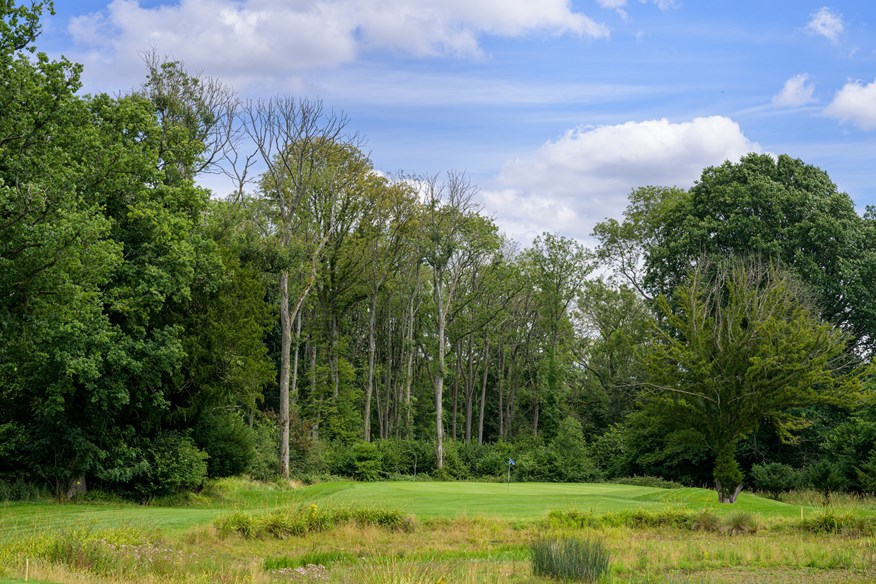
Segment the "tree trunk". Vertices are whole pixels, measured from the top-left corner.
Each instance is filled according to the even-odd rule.
[[[289,478],[289,435],[290,429],[289,398],[290,382],[291,324],[289,304],[288,271],[284,270],[280,272],[280,280],[279,284],[280,292],[281,342],[281,363],[279,397],[280,437],[280,472],[282,477]]]
[[[415,351],[413,339],[414,338],[415,310],[415,306],[416,298],[419,292],[419,274],[420,266],[418,262],[415,274],[415,284],[414,289],[411,295],[408,307],[408,325],[407,325],[405,346],[407,350],[407,357],[405,377],[405,412],[404,429],[406,438],[410,438],[412,434],[413,415],[411,393],[412,395],[413,373],[413,367]]]
[[[295,317],[296,325],[294,340],[294,348],[292,368],[292,375],[290,391],[290,400],[293,407],[297,403],[298,395],[298,370],[302,321],[302,314],[299,310]]]
[[[340,383],[338,365],[338,339],[339,333],[338,329],[337,316],[334,312],[334,306],[329,308],[332,312],[330,319],[330,356],[329,360],[331,377],[333,386],[333,402],[337,403],[339,395],[339,387]]]
[[[444,465],[444,456],[443,443],[444,439],[443,424],[443,387],[445,372],[445,334],[446,316],[443,305],[442,290],[440,283],[436,278],[437,287],[435,292],[437,301],[438,319],[438,357],[437,370],[434,374],[435,411],[436,421],[436,469],[442,469]]]
[[[472,430],[474,387],[474,364],[473,341],[473,333],[469,335],[468,348],[468,371],[465,384],[465,440],[466,444],[471,442]]]
[[[478,428],[478,444],[483,444],[484,424],[485,413],[486,395],[488,377],[489,361],[489,338],[485,336],[484,344],[483,373],[481,389]]]
[[[384,383],[385,397],[383,417],[383,422],[381,425],[381,436],[384,440],[390,436],[390,427],[392,404],[392,333],[391,328],[388,324],[387,331],[386,364],[385,380]]]
[[[452,401],[452,412],[451,435],[453,440],[456,440],[458,436],[457,430],[458,408],[458,401],[459,385],[462,374],[461,345],[459,341],[457,341],[456,348],[456,361]]]
[[[739,484],[733,489],[725,489],[722,485],[720,481],[716,479],[716,490],[718,494],[719,502],[725,504],[734,504],[739,494],[743,490],[743,485]]]
[[[499,437],[504,440],[506,437],[504,403],[504,373],[505,351],[504,346],[500,346],[500,352],[499,369],[497,379],[498,402],[499,430]]]
[[[375,356],[376,350],[376,315],[377,295],[373,294],[370,306],[369,333],[368,341],[369,345],[368,364],[364,418],[364,439],[367,443],[371,441],[371,404],[374,385]]]

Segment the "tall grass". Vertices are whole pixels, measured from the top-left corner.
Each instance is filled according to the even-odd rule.
[[[237,512],[217,518],[214,523],[223,538],[235,533],[249,539],[282,539],[292,536],[300,536],[325,531],[337,526],[351,523],[360,526],[375,526],[394,531],[412,531],[416,526],[413,518],[396,510],[366,507],[356,508],[345,507],[320,509],[316,504],[295,506],[265,513],[253,513]]]
[[[589,582],[595,582],[608,573],[610,565],[610,554],[601,540],[587,540],[574,537],[563,537],[537,540],[531,545],[533,575],[543,576],[568,580],[575,580]]]

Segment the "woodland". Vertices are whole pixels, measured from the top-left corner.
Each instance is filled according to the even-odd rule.
[[[823,170],[788,155],[755,154],[705,169],[692,188],[644,185],[630,193],[624,216],[597,224],[590,244],[547,232],[525,246],[508,237],[478,202],[478,190],[464,172],[388,175],[375,169],[351,120],[321,101],[289,96],[244,100],[220,80],[191,74],[182,63],[148,52],[141,86],[127,93],[86,95],[80,91],[81,65],[37,51],[41,17],[52,3],[0,0],[0,488],[10,499],[40,488],[63,500],[101,491],[140,501],[199,488],[210,478],[246,475],[259,480],[294,478],[308,483],[339,475],[359,480],[474,479],[551,482],[648,481],[714,488],[722,502],[733,502],[743,487],[771,493],[808,487],[825,492],[876,492],[876,412],[871,362],[876,346],[876,208],[860,213]],[[198,186],[205,173],[222,173],[233,187],[223,194]]]

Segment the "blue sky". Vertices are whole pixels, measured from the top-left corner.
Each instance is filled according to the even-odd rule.
[[[622,213],[630,189],[650,184],[690,186],[704,167],[754,151],[789,154],[824,169],[860,208],[876,202],[876,3],[869,1],[824,1],[564,0],[321,0],[56,0],[57,15],[46,19],[40,49],[63,54],[85,65],[86,91],[121,92],[139,84],[144,70],[137,53],[150,48],[184,61],[190,70],[218,77],[248,97],[265,97],[283,93],[319,98],[350,115],[352,126],[361,132],[377,169],[429,174],[449,169],[465,170],[480,187],[483,204],[507,233],[525,242],[544,230],[586,239],[595,221]],[[220,193],[226,186],[215,182],[208,185]]]

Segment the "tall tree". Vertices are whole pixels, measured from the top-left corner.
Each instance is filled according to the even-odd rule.
[[[463,173],[450,172],[442,182],[435,176],[423,181],[425,211],[422,223],[424,231],[423,250],[424,261],[431,269],[432,297],[435,308],[435,331],[437,350],[431,361],[431,374],[434,388],[436,465],[440,470],[444,465],[444,422],[443,418],[444,382],[447,375],[446,360],[447,327],[449,317],[466,273],[479,250],[470,245],[467,231],[471,216],[476,208],[473,200],[476,190]]]
[[[659,330],[660,342],[648,347],[644,359],[646,375],[647,400],[643,415],[679,440],[706,445],[715,456],[714,479],[720,502],[732,503],[741,489],[742,475],[734,456],[739,440],[752,434],[763,421],[773,424],[782,436],[790,440],[806,421],[792,414],[792,408],[819,403],[830,403],[843,406],[852,405],[859,391],[863,369],[855,367],[844,351],[848,336],[817,317],[799,286],[787,272],[762,262],[737,260],[729,266],[714,267],[703,260],[674,295],[674,305],[662,296],[657,301],[667,325]]]
[[[272,237],[285,260],[278,273],[281,332],[280,371],[280,470],[284,477],[289,477],[289,406],[291,377],[292,325],[316,281],[323,250],[336,226],[331,218],[318,235],[302,239],[296,231],[302,228],[302,205],[308,197],[319,197],[318,193],[339,194],[350,179],[339,162],[339,152],[355,148],[359,138],[347,132],[348,117],[326,109],[322,102],[288,97],[277,98],[249,103],[243,110],[243,131],[255,146],[256,154],[245,157],[237,174],[241,181],[239,191],[243,192],[249,166],[255,155],[266,168],[259,181],[260,197],[274,205],[273,221],[265,227],[265,233]],[[298,282],[291,282],[295,289],[295,295],[290,290],[290,274],[297,265],[302,273]]]

